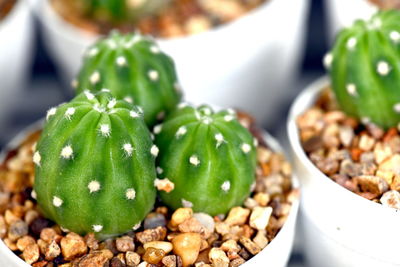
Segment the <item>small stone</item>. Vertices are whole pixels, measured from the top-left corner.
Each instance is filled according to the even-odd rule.
[[[235,207],[231,209],[225,222],[226,223],[231,226],[236,225],[241,225],[245,224],[250,214],[250,210],[246,208],[239,207]]]
[[[399,192],[394,190],[390,190],[390,191],[385,192],[380,199],[380,201],[382,204],[383,205],[391,208],[400,209],[400,194]]]
[[[227,252],[234,252],[238,253],[239,252],[241,248],[240,247],[235,240],[228,240],[223,243],[220,248],[224,251]]]
[[[266,193],[262,192],[260,192],[254,195],[254,199],[259,205],[264,207],[267,206],[270,200],[270,195]]]
[[[375,140],[379,140],[380,139],[384,136],[385,132],[383,129],[372,123],[368,123],[366,126],[367,129],[369,133]]]
[[[8,248],[13,251],[16,251],[18,249],[15,243],[8,238],[4,238],[3,241]]]
[[[87,252],[87,246],[83,238],[77,234],[72,232],[65,235],[67,236],[62,238],[60,243],[63,257],[67,260],[71,260],[75,258],[76,257],[83,255]]]
[[[44,240],[45,242],[49,243],[53,240],[57,240],[58,243],[61,239],[61,236],[57,234],[55,230],[52,228],[45,228],[41,231],[40,235],[40,239]]]
[[[382,178],[377,176],[367,175],[363,175],[361,176],[357,176],[352,179],[356,180],[360,187],[363,192],[369,192],[371,193],[380,195],[387,191],[389,187],[388,183]]]
[[[40,239],[38,239],[37,242],[41,254],[45,254],[46,252],[46,248],[47,250],[48,243],[47,243],[44,241]]]
[[[259,246],[262,249],[266,247],[268,245],[269,241],[266,235],[266,231],[264,230],[259,230],[256,235],[253,239],[253,242]]]
[[[170,223],[172,227],[177,227],[177,226],[193,216],[193,210],[190,208],[179,208],[172,214]]]
[[[9,227],[8,236],[8,237],[11,241],[15,241],[24,236],[28,234],[28,226],[25,222],[20,220],[20,221],[13,222]]]
[[[94,233],[90,233],[86,235],[85,238],[84,238],[87,245],[91,250],[97,250],[99,246],[99,243],[97,239],[96,238]]]
[[[392,187],[392,181],[393,183],[394,177],[394,173],[390,171],[377,170],[376,172],[376,176],[383,178],[390,186],[391,187]],[[392,188],[390,188],[392,189],[394,188]]]
[[[92,252],[86,255],[79,261],[78,266],[79,267],[102,267],[108,262],[110,258],[106,257],[109,255],[107,255],[101,251],[94,251],[96,252]],[[111,253],[111,257],[112,259],[112,255]]]
[[[340,164],[340,169],[339,173],[343,175],[346,175],[352,177],[357,176],[362,174],[361,167],[361,165],[353,162],[351,159],[344,159]]]
[[[319,136],[314,136],[303,142],[303,144],[302,145],[304,150],[308,153],[315,151],[323,147],[323,141],[321,137]]]
[[[110,267],[123,267],[127,266],[117,257],[113,257],[115,258],[112,258],[111,262]]]
[[[30,236],[24,236],[19,239],[18,240],[16,244],[17,248],[21,251],[24,251],[27,246],[31,245],[36,243],[34,238],[33,238]]]
[[[173,250],[173,246],[172,243],[164,241],[154,241],[146,243],[143,245],[144,249],[153,248],[160,249],[162,250],[167,254]]]
[[[144,221],[144,229],[150,229],[155,228],[159,226],[163,226],[162,227],[166,226],[166,219],[164,214],[153,212],[147,215]]]
[[[239,240],[242,245],[253,255],[254,255],[258,254],[261,250],[261,248],[256,244],[248,238],[241,236]]]
[[[382,162],[380,163],[378,168],[381,170],[391,171],[396,174],[400,174],[400,154],[396,154],[391,156]]]
[[[252,212],[250,218],[250,226],[258,230],[264,230],[268,224],[269,223],[269,219],[272,213],[273,209],[270,207],[255,207]]]
[[[178,235],[172,239],[173,249],[174,253],[179,256],[181,257],[182,261],[184,267],[188,266],[194,263],[198,257],[201,245],[201,238],[200,234],[194,233],[184,233]]]
[[[17,222],[21,220],[18,216],[17,216],[10,210],[6,210],[5,213],[4,217],[7,224],[10,225]]]
[[[52,240],[50,244],[47,247],[45,252],[45,256],[46,260],[50,260],[49,261],[54,259],[61,254],[61,250],[59,246],[56,242],[55,240]]]
[[[41,217],[39,217],[33,221],[30,225],[30,231],[36,236],[40,236],[41,232],[44,228],[50,227],[52,225],[51,221],[48,220]]]
[[[223,250],[219,248],[212,248],[209,253],[209,258],[212,263],[214,267],[228,267],[230,262],[229,258],[228,258]]]
[[[243,258],[239,257],[231,261],[229,267],[237,267],[245,263],[246,262]]]
[[[393,179],[390,184],[390,189],[393,190],[400,191],[400,175],[395,175],[393,178]]]
[[[145,251],[144,256],[143,254],[142,259],[151,264],[158,264],[166,254],[164,250],[151,247],[148,247]]]
[[[24,250],[22,254],[22,258],[24,259],[26,263],[31,264],[39,260],[40,253],[39,252],[39,248],[37,244],[30,244],[32,245],[28,245]]]
[[[162,263],[167,267],[176,267],[177,265],[176,260],[176,256],[174,255],[168,255],[170,256],[166,256],[162,259]]]
[[[259,205],[259,203],[253,198],[249,197],[245,200],[244,205],[245,207],[249,209],[253,209],[255,207]]]
[[[374,158],[376,162],[376,163],[380,164],[383,162],[392,155],[392,152],[391,147],[380,142],[378,142],[375,146],[373,153],[374,153]]]
[[[371,151],[375,144],[375,139],[374,139],[369,136],[365,134],[361,136],[359,143],[359,148],[365,151]]]
[[[230,226],[225,222],[217,222],[215,225],[216,232],[223,235],[228,234],[230,231]]]
[[[144,244],[148,242],[155,241],[161,241],[165,239],[167,233],[167,229],[164,227],[158,226],[160,227],[158,227],[154,229],[147,229],[142,232],[140,232],[136,233],[136,237],[138,240],[140,242]]]
[[[208,238],[211,233],[211,232],[202,225],[196,218],[192,217],[182,222],[184,223],[179,224],[178,229],[180,232],[185,233],[191,232],[194,233],[198,233],[202,235],[202,237],[207,238]]]
[[[257,147],[257,158],[258,162],[263,163],[268,163],[271,157],[272,153],[272,151],[264,147]]]
[[[35,210],[29,210],[25,213],[24,220],[29,226],[35,219],[37,219],[39,217],[39,213]]]
[[[196,219],[200,222],[200,224],[204,226],[210,233],[214,232],[215,227],[215,223],[213,218],[209,215],[205,213],[194,213],[193,216]]]
[[[126,263],[126,265],[130,267],[137,266],[140,262],[140,255],[135,252],[128,251],[125,255]]]
[[[7,226],[6,222],[4,218],[4,216],[0,215],[0,238],[4,238],[6,236],[7,232]]]
[[[121,237],[116,239],[116,246],[117,250],[121,252],[134,251],[135,249],[135,245],[132,237],[128,236],[123,236]]]

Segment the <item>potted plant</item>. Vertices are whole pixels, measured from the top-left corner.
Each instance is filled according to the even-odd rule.
[[[279,107],[282,99],[288,94],[288,86],[295,76],[302,52],[308,1],[304,0],[293,2],[288,0],[248,1],[227,1],[223,0],[211,1],[192,1],[174,0],[171,7],[158,10],[158,16],[146,17],[135,23],[128,20],[122,30],[138,29],[157,38],[160,47],[173,57],[177,63],[177,71],[188,100],[197,104],[211,102],[222,107],[235,106],[249,111],[261,122],[267,122],[269,112]],[[89,18],[90,23],[70,23],[79,13],[65,9],[65,4],[55,9],[56,4],[65,3],[69,6],[78,1],[42,0],[36,4],[37,13],[43,25],[45,41],[62,74],[69,83],[79,70],[81,54],[93,41],[113,27],[115,23],[94,23],[93,16]],[[83,1],[84,5],[98,1]],[[185,23],[176,22],[176,16]],[[113,1],[121,4],[126,1]],[[65,19],[66,12],[69,18]],[[285,8],[290,5],[290,9]]]
[[[330,79],[326,78],[321,79],[309,86],[296,100],[291,109],[288,122],[288,131],[295,162],[295,167],[302,184],[302,222],[305,241],[305,252],[311,266],[399,266],[400,258],[393,245],[394,238],[400,234],[398,226],[400,222],[399,210],[398,156],[398,123],[400,118],[398,111],[398,64],[400,60],[399,45],[397,34],[400,29],[400,10],[380,11],[367,21],[357,20],[352,27],[343,30],[338,36],[334,47],[324,60],[330,74]]]
[[[285,266],[289,256],[293,240],[297,209],[298,189],[290,168],[274,139],[256,127],[252,118],[247,115],[229,110],[214,111],[210,106],[194,107],[182,102],[170,111],[154,128],[144,115],[153,105],[135,106],[125,95],[131,93],[132,88],[125,88],[125,93],[117,96],[119,85],[127,75],[134,75],[128,69],[115,76],[109,67],[107,72],[102,72],[96,84],[105,85],[113,79],[114,88],[84,90],[68,103],[49,109],[44,121],[12,142],[8,151],[3,153],[0,184],[0,236],[1,264],[8,266],[43,266],[50,264],[65,266],[102,266],[107,263],[113,266],[148,266],[155,264],[170,266],[238,266],[242,264]],[[157,80],[147,71],[136,73],[138,79],[148,90],[153,90],[154,82],[164,82],[165,87],[176,82],[173,67],[163,52],[149,53],[156,44],[141,36],[137,46],[125,52],[125,44],[137,35],[115,35],[94,45],[109,59],[92,63],[98,68],[122,61],[111,60],[110,51],[118,59],[124,51],[126,58],[123,67],[135,69],[141,61],[158,71]],[[113,39],[118,47],[104,49],[103,44]],[[148,96],[145,90],[135,91],[133,99]],[[159,93],[167,104],[166,93]]]
[[[0,105],[1,109],[0,116],[0,124],[3,128],[10,113],[7,113],[20,96],[20,92],[27,80],[28,68],[30,64],[30,55],[33,29],[31,17],[27,4],[23,1],[6,0],[0,2],[0,40],[4,40],[0,44],[0,50],[2,54],[0,58],[0,64],[1,96]]]

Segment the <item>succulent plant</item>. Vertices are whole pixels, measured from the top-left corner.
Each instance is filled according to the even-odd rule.
[[[127,232],[140,222],[152,208],[155,201],[155,195],[154,180],[156,176],[155,159],[159,149],[152,142],[150,133],[143,119],[140,107],[135,106],[124,101],[117,101],[107,92],[100,92],[96,94],[85,92],[75,97],[71,102],[50,109],[47,113],[47,121],[36,148],[33,158],[35,165],[35,174],[34,193],[41,209],[46,216],[65,228],[80,234],[93,232],[101,239]]]
[[[369,21],[357,20],[352,27],[342,30],[338,36],[332,51],[325,56],[324,63],[330,73],[333,91],[340,106],[348,115],[361,119],[363,123],[371,122],[383,128],[395,126],[400,122],[400,11],[394,10],[377,12]]]
[[[138,34],[126,34],[124,35],[114,32],[107,38],[100,40],[88,49],[81,69],[75,84],[78,93],[88,90],[93,91],[99,91],[105,88],[111,90],[111,92],[116,98],[125,100],[141,106],[144,110],[144,115],[146,123],[150,126],[167,113],[174,109],[181,99],[181,95],[173,60],[159,49],[155,42],[149,38]]]
[[[181,104],[163,123],[154,127],[155,141],[160,150],[160,154],[157,159],[157,171],[160,178],[169,179],[174,185],[173,191],[168,192],[160,191],[160,197],[164,203],[174,209],[181,207],[192,207],[194,211],[207,213],[211,215],[225,214],[233,206],[241,205],[251,192],[252,185],[255,181],[256,156],[255,141],[250,132],[239,123],[234,112],[230,110],[224,110],[215,113],[209,106],[201,106],[197,108]]]
[[[163,8],[164,8],[172,1],[168,0],[84,0],[86,1],[78,0],[74,0],[78,6],[81,6],[81,8],[86,15],[98,21],[102,21],[110,23],[118,23],[122,21],[128,21],[135,22],[141,17],[156,14]]]

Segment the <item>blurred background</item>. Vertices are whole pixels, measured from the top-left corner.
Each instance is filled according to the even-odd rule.
[[[68,85],[63,81],[62,74],[58,72],[55,64],[52,60],[47,49],[45,47],[43,33],[39,20],[35,17],[34,21],[33,46],[33,57],[30,69],[29,77],[29,81],[26,87],[19,91],[19,96],[10,100],[14,103],[8,105],[10,110],[0,133],[0,147],[4,146],[15,134],[31,123],[42,118],[47,110],[53,106],[68,100],[72,97],[72,92]],[[327,25],[323,2],[320,0],[313,0],[310,7],[309,16],[307,19],[307,31],[304,50],[301,56],[301,65],[300,72],[297,76],[293,86],[288,89],[285,98],[268,119],[268,123],[262,123],[265,128],[280,139],[284,139],[285,121],[290,104],[296,95],[309,83],[318,77],[324,74],[322,63],[322,58],[328,47],[327,29]]]

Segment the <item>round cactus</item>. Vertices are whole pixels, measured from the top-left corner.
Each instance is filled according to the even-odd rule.
[[[160,178],[168,179],[175,185],[171,192],[161,192],[160,195],[163,202],[175,209],[183,206],[192,207],[194,211],[207,213],[211,215],[225,214],[233,206],[241,205],[251,192],[251,187],[255,180],[256,154],[254,139],[250,132],[239,123],[232,110],[226,110],[215,113],[209,106],[203,106],[197,108],[182,105],[171,114],[162,125],[157,125],[154,129],[157,145],[160,149],[160,154],[157,159],[157,171]]]
[[[171,1],[169,0],[146,0],[142,1],[118,0],[73,0],[75,5],[81,7],[86,15],[91,17],[91,18],[99,21],[103,21],[111,23],[117,23],[127,21],[135,22],[141,17],[156,14],[163,8],[167,6]]]
[[[333,50],[325,56],[324,62],[330,73],[333,91],[340,106],[348,115],[359,118],[365,123],[370,122],[385,128],[396,126],[400,121],[400,11],[392,10],[378,12],[368,21],[357,20],[352,27],[342,30],[338,36]]]
[[[146,123],[150,126],[154,124],[158,119],[162,119],[164,115],[174,109],[181,99],[180,87],[178,83],[174,63],[170,57],[160,51],[155,42],[148,38],[138,34],[130,34],[122,35],[117,32],[113,32],[108,38],[100,40],[88,49],[84,61],[77,79],[74,84],[77,88],[77,94],[86,90],[95,91],[99,91],[105,88],[111,90],[111,93],[116,97],[141,106],[144,110],[144,115]]]
[[[47,217],[53,220],[66,229],[82,234],[93,232],[101,239],[127,232],[140,222],[152,208],[155,201],[155,195],[154,180],[156,175],[155,164],[155,158],[159,149],[153,145],[150,133],[143,119],[140,108],[126,102],[114,100],[109,92],[101,92],[94,94],[85,91],[70,102],[49,110],[47,114],[47,121],[36,148],[33,159],[35,165],[35,178],[34,189],[40,208]]]

